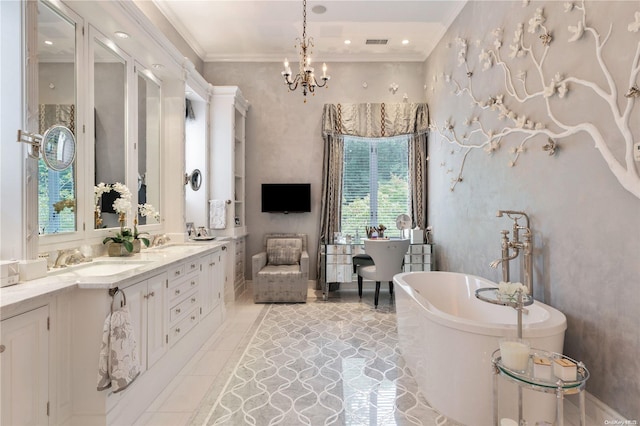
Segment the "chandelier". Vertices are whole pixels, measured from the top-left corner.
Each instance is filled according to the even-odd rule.
[[[300,48],[300,54],[299,71],[294,77],[288,61],[285,57],[284,66],[284,70],[282,74],[290,91],[295,91],[300,85],[305,98],[304,102],[306,103],[306,96],[308,92],[313,95],[316,87],[325,87],[330,77],[326,73],[327,67],[324,62],[322,69],[323,73],[321,79],[322,83],[319,83],[315,76],[313,67],[311,67],[311,49],[314,45],[313,38],[307,38],[306,33],[306,0],[303,0],[303,29],[302,38],[296,38]]]

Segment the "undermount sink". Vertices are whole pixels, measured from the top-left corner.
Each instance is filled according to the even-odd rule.
[[[72,275],[82,277],[104,277],[114,275],[141,267],[149,264],[151,261],[134,260],[136,261],[95,261],[71,267],[66,268],[58,273],[60,275]]]
[[[186,252],[191,249],[198,248],[198,246],[191,243],[178,244],[163,245],[155,248],[149,249],[149,253],[173,253]]]

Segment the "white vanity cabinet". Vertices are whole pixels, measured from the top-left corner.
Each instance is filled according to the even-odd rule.
[[[172,346],[194,327],[199,321],[201,301],[199,292],[201,263],[199,258],[177,266],[169,270],[169,274],[170,278],[167,285],[168,303],[169,308],[168,312],[169,328],[167,340],[170,346]]]
[[[166,293],[167,273],[162,273],[126,288],[125,292],[132,323],[137,341],[138,357],[140,361],[141,373],[147,370],[161,358],[167,351],[166,326]]]
[[[49,381],[49,343],[48,328],[49,306],[44,306],[2,321],[0,325],[2,333],[0,340],[0,353],[1,409],[0,420],[2,425],[45,425],[49,423]]]
[[[223,246],[206,255],[201,258],[202,269],[200,291],[202,303],[202,307],[201,312],[203,317],[209,314],[220,306],[223,295],[223,289],[225,278],[225,273],[226,247]]]

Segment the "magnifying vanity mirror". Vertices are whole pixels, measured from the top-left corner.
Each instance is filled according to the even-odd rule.
[[[193,191],[197,191],[200,189],[202,182],[202,174],[200,170],[198,169],[194,169],[191,174],[185,174],[185,184],[189,185]]]
[[[54,125],[45,131],[44,135],[40,135],[26,132],[21,130],[18,131],[18,142],[22,142],[30,144],[32,148],[31,156],[37,158],[42,154],[42,159],[49,169],[55,171],[63,171],[69,168],[74,162],[76,153],[76,144],[75,137],[70,129],[62,125]]]

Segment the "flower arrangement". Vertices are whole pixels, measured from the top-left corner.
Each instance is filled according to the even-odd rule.
[[[112,185],[101,183],[94,187],[94,196],[96,219],[96,227],[99,227],[102,223],[100,208],[99,206],[102,195],[113,190],[120,194],[118,198],[113,202],[113,209],[118,215],[118,220],[120,224],[120,231],[113,236],[105,237],[102,244],[110,242],[122,244],[128,253],[133,253],[136,239],[140,241],[148,247],[150,243],[147,232],[139,232],[137,227],[138,223],[137,214],[134,220],[134,225],[133,230],[129,228],[125,227],[126,219],[126,215],[131,212],[132,208],[131,199],[132,195],[128,187],[121,183],[117,182]],[[153,217],[157,220],[159,220],[160,215],[151,204],[146,203],[137,205],[137,212],[144,217]]]
[[[512,302],[517,302],[518,296],[518,292],[520,292],[524,295],[528,295],[528,289],[526,286],[519,282],[514,283],[501,281],[498,285],[498,289],[497,291],[498,297],[501,301]]]

